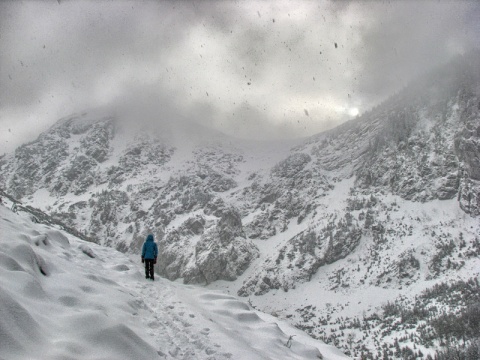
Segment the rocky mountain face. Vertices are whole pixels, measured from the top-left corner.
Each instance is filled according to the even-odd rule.
[[[474,267],[478,260],[480,196],[480,57],[475,53],[456,60],[420,79],[374,109],[332,130],[301,141],[266,144],[240,141],[218,134],[205,138],[171,136],[172,129],[159,128],[147,132],[127,127],[114,116],[100,116],[94,113],[75,115],[61,120],[37,139],[0,158],[0,187],[24,203],[34,205],[95,241],[128,252],[137,252],[148,232],[155,234],[160,250],[158,272],[169,279],[183,278],[184,282],[210,284],[218,280],[235,281],[232,289],[242,296],[256,296],[257,306],[269,307],[261,299],[314,283],[325,291],[343,292],[374,287],[401,291],[424,281],[440,280]],[[316,319],[328,319],[320,310],[297,308],[294,302],[277,304],[289,309],[285,315],[300,326]],[[309,328],[312,335],[329,339],[317,330],[318,322]],[[345,340],[345,348],[353,355],[353,345]]]
[[[60,220],[101,244],[115,247],[120,250],[136,252],[142,243],[146,232],[153,232],[161,242],[161,271],[170,278],[184,277],[187,282],[208,282],[220,279],[236,279],[258,255],[257,247],[245,236],[238,210],[224,202],[218,195],[236,187],[238,183],[231,177],[237,173],[236,164],[243,161],[242,155],[225,151],[221,148],[212,144],[196,146],[183,158],[176,162],[171,160],[174,156],[183,157],[176,148],[157,133],[132,133],[113,117],[99,117],[95,114],[82,114],[63,119],[33,142],[20,147],[12,155],[1,157],[2,187],[18,199],[39,205]],[[172,222],[176,223],[165,235],[165,230]],[[185,252],[192,244],[195,251]],[[193,239],[190,243],[191,235],[201,237]]]
[[[357,173],[357,185],[364,188],[383,188],[406,199],[424,202],[433,199],[450,199],[458,196],[460,206],[466,212],[474,216],[479,216],[478,192],[479,146],[479,116],[480,104],[478,96],[480,67],[475,59],[463,59],[454,67],[446,69],[440,74],[434,73],[415,85],[419,90],[407,88],[397,97],[384,105],[390,107],[385,117],[386,126],[375,138],[369,148],[368,155],[362,170]]]

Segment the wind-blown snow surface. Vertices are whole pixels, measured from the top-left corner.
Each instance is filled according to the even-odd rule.
[[[113,249],[82,241],[69,234],[45,225],[33,223],[31,214],[21,212],[15,213],[4,206],[0,207],[0,359],[250,359],[318,359],[347,359],[338,350],[313,339],[302,332],[270,316],[255,311],[247,304],[230,295],[197,287],[187,286],[159,278],[153,283],[143,277],[143,269],[137,260]],[[295,335],[291,347],[285,347],[290,335]]]

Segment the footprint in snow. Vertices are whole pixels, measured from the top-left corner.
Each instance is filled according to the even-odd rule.
[[[117,271],[122,272],[130,270],[130,269],[127,265],[123,264],[118,264],[120,265],[116,265],[113,269]]]
[[[152,329],[156,329],[159,328],[160,324],[158,321],[152,321],[148,323],[148,327]]]
[[[216,353],[216,350],[209,348],[208,347],[205,351],[207,355],[212,355]]]

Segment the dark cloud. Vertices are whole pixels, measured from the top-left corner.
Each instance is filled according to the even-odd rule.
[[[457,54],[479,45],[480,33],[479,23],[480,7],[476,2],[420,1],[385,2],[241,1],[100,1],[42,1],[0,1],[0,129],[14,128],[8,144],[18,143],[50,125],[58,118],[86,108],[108,105],[112,108],[132,104],[131,108],[149,109],[150,117],[160,119],[190,118],[228,133],[250,137],[263,133],[270,137],[303,136],[331,127],[374,105],[419,74]],[[0,139],[2,148],[9,148],[4,139]]]
[[[355,56],[359,57],[362,69],[357,89],[370,99],[377,99],[381,96],[387,96],[400,87],[431,68],[447,62],[452,56],[463,53],[469,49],[480,46],[479,37],[479,27],[468,19],[472,9],[478,13],[480,7],[473,2],[460,1],[456,2],[406,1],[397,3],[367,4],[375,15],[371,19],[370,24],[362,28],[361,38],[362,42],[352,50]]]

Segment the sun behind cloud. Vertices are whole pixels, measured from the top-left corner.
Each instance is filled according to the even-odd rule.
[[[358,115],[359,113],[359,109],[356,107],[352,107],[354,108],[350,108],[348,111],[348,114],[354,117]]]

